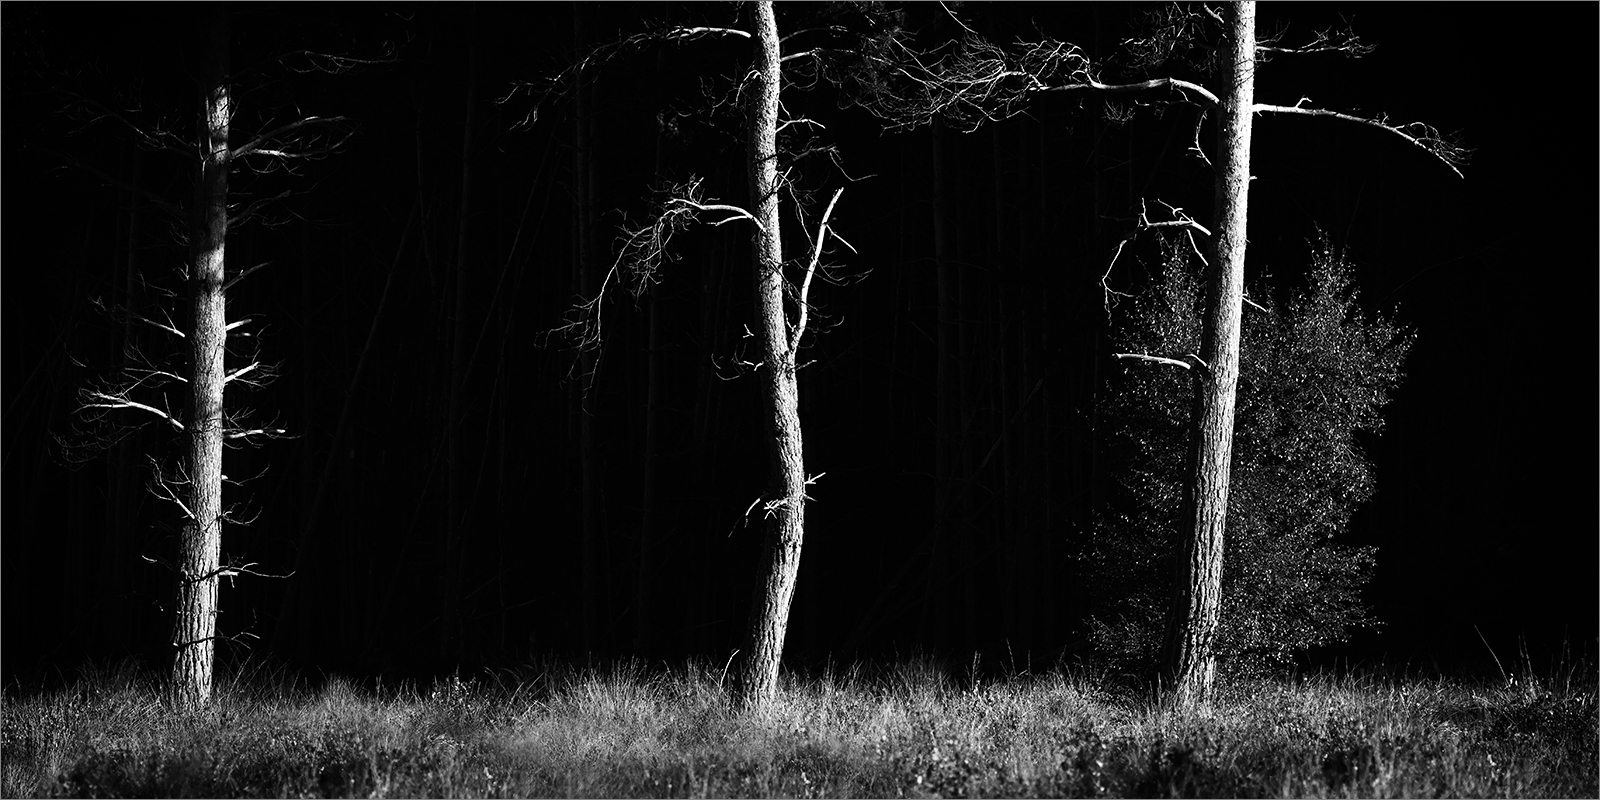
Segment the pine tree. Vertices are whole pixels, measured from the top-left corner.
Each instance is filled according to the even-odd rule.
[[[1301,650],[1345,640],[1356,629],[1377,624],[1359,597],[1375,566],[1376,549],[1341,542],[1354,510],[1372,497],[1377,484],[1360,440],[1383,430],[1381,411],[1402,378],[1401,366],[1415,336],[1382,315],[1366,316],[1357,303],[1351,265],[1324,240],[1313,251],[1306,289],[1282,304],[1268,297],[1246,304],[1226,537],[1217,655],[1231,672],[1282,666]],[[1192,404],[1192,373],[1159,363],[1128,361],[1100,402],[1116,482],[1098,521],[1091,559],[1099,599],[1094,634],[1100,653],[1140,672],[1157,667],[1172,577],[1172,529],[1181,513]],[[1197,351],[1201,336],[1202,278],[1183,245],[1169,248],[1163,277],[1137,300],[1116,331],[1119,350],[1175,359]]]

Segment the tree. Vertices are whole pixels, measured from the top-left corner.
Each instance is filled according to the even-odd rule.
[[[670,188],[645,224],[623,224],[620,254],[593,297],[578,307],[566,327],[584,354],[598,349],[602,340],[602,314],[606,288],[614,280],[624,280],[637,297],[658,280],[661,267],[676,257],[669,251],[672,235],[699,221],[702,214],[717,214],[713,227],[741,219],[753,226],[751,266],[758,362],[740,360],[742,368],[759,376],[769,464],[768,489],[745,509],[746,517],[758,510],[765,523],[757,579],[735,682],[736,700],[744,708],[764,704],[774,696],[803,545],[806,488],[822,475],[806,476],[799,406],[797,357],[810,321],[809,291],[819,271],[828,280],[830,268],[821,261],[830,248],[830,236],[844,243],[830,221],[843,189],[835,189],[804,250],[807,261],[797,286],[786,273],[796,262],[785,258],[780,196],[789,192],[799,200],[797,211],[804,229],[807,196],[779,165],[781,157],[791,163],[814,153],[832,153],[831,147],[780,147],[780,130],[817,126],[816,121],[800,118],[780,119],[784,61],[819,57],[816,50],[782,56],[775,13],[770,0],[755,3],[752,31],[713,27],[681,27],[633,38],[623,44],[716,36],[748,39],[754,46],[753,64],[740,88],[749,98],[745,165],[750,195],[749,208],[706,200],[698,177]]]
[[[341,117],[305,117],[271,129],[235,146],[230,140],[232,119],[236,113],[229,62],[230,31],[227,9],[217,6],[204,15],[200,39],[201,95],[197,141],[189,142],[167,130],[144,130],[120,113],[80,97],[78,102],[98,119],[116,120],[131,129],[144,147],[195,159],[195,194],[188,221],[189,258],[186,275],[190,314],[182,330],[168,317],[162,322],[127,308],[117,311],[188,343],[188,364],[178,367],[143,359],[123,370],[119,379],[83,390],[81,411],[100,420],[113,410],[132,409],[157,418],[183,437],[184,453],[175,469],[167,469],[154,459],[153,493],[179,509],[183,520],[175,562],[176,588],[171,639],[170,695],[176,704],[189,707],[210,701],[215,646],[218,579],[243,575],[264,575],[238,557],[222,560],[222,524],[249,524],[223,505],[223,483],[241,483],[222,474],[224,443],[249,443],[286,434],[282,427],[250,424],[247,411],[226,409],[223,396],[230,385],[259,386],[275,373],[273,366],[260,362],[257,352],[230,352],[229,339],[254,339],[245,328],[253,319],[227,320],[228,291],[267,263],[229,271],[226,262],[226,238],[231,229],[261,215],[269,202],[288,196],[287,192],[257,200],[230,214],[229,174],[249,161],[263,162],[262,171],[333,153],[349,138]],[[174,411],[170,387],[176,383],[188,386],[186,411]],[[228,355],[243,356],[248,363],[229,368]],[[162,400],[140,401],[145,393],[158,393]]]
[[[1190,80],[1164,77],[1113,85],[1100,80],[1099,69],[1074,45],[1048,39],[1021,43],[1013,54],[986,42],[969,28],[959,47],[935,61],[923,54],[904,53],[916,70],[900,70],[901,80],[914,84],[913,101],[890,108],[886,113],[901,125],[912,126],[940,118],[957,120],[968,131],[1019,112],[1028,94],[1096,92],[1110,94],[1164,90],[1179,103],[1198,107],[1192,151],[1214,167],[1213,232],[1181,210],[1169,206],[1173,219],[1153,223],[1141,212],[1134,233],[1155,228],[1183,229],[1211,239],[1200,350],[1166,362],[1190,370],[1196,388],[1191,446],[1164,648],[1165,680],[1179,706],[1191,707],[1209,702],[1216,667],[1214,648],[1219,615],[1239,351],[1239,330],[1247,233],[1251,124],[1256,112],[1332,117],[1376,127],[1424,149],[1459,175],[1469,151],[1425,123],[1391,124],[1385,116],[1368,117],[1309,107],[1304,99],[1290,107],[1254,102],[1255,68],[1261,53],[1294,54],[1332,52],[1358,57],[1371,50],[1349,32],[1322,32],[1304,47],[1257,46],[1254,2],[1237,2],[1219,14],[1202,4],[1196,11],[1169,6],[1151,16],[1151,33],[1127,44],[1134,66],[1148,72],[1185,53],[1198,70],[1220,72],[1221,90],[1214,92]],[[1206,157],[1198,138],[1205,116],[1213,110],[1217,115],[1216,162]],[[1220,47],[1210,44],[1211,35],[1221,38]]]
[[[1218,104],[1213,248],[1215,265],[1208,271],[1200,355],[1194,368],[1196,388],[1189,473],[1180,524],[1163,661],[1179,706],[1207,703],[1216,670],[1213,644],[1221,603],[1222,570],[1239,355],[1239,332],[1246,244],[1251,128],[1254,111],[1255,13],[1254,2],[1242,2],[1227,8],[1223,54],[1225,88]]]
[[[1359,439],[1382,431],[1381,411],[1402,378],[1401,365],[1415,337],[1382,316],[1365,317],[1357,303],[1351,266],[1324,239],[1312,252],[1307,289],[1284,304],[1270,297],[1251,303],[1243,321],[1237,410],[1240,424],[1235,435],[1215,655],[1232,671],[1282,667],[1298,651],[1347,639],[1352,630],[1376,624],[1360,601],[1359,590],[1371,577],[1376,549],[1339,543],[1354,510],[1373,496],[1376,481]],[[1134,669],[1155,667],[1162,644],[1166,601],[1174,541],[1164,533],[1176,524],[1184,490],[1182,478],[1193,411],[1188,373],[1136,362],[1111,381],[1099,404],[1116,475],[1112,500],[1097,522],[1091,572],[1100,606],[1093,633],[1101,653]],[[1151,359],[1177,359],[1198,349],[1202,334],[1200,278],[1184,242],[1173,240],[1160,281],[1135,299],[1118,328],[1113,345]]]

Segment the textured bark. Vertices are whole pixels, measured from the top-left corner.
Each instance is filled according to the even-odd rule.
[[[228,81],[226,11],[218,7],[206,29],[206,80],[202,85],[201,136],[203,157],[197,189],[189,281],[191,297],[191,400],[188,418],[187,503],[191,516],[180,535],[179,577],[172,642],[175,648],[171,688],[174,701],[181,706],[201,705],[210,700],[217,606],[217,572],[220,550],[223,425],[224,360],[226,337],[224,277],[227,218],[230,93]]]
[[[1210,702],[1216,664],[1213,648],[1220,612],[1225,527],[1238,370],[1243,273],[1245,257],[1255,50],[1255,7],[1250,1],[1231,5],[1227,11],[1226,71],[1218,116],[1218,156],[1216,166],[1215,256],[1209,268],[1201,356],[1205,363],[1198,369],[1190,474],[1177,554],[1166,645],[1166,666],[1177,704],[1188,708]]]
[[[776,135],[782,81],[776,21],[771,0],[756,3],[756,56],[751,78],[752,102],[748,150],[752,203],[760,226],[754,236],[753,274],[756,312],[762,345],[763,364],[759,371],[769,439],[770,474],[760,579],[753,602],[738,692],[740,705],[750,707],[767,703],[776,692],[777,678],[801,555],[804,511],[804,465],[794,353],[789,346],[788,324],[783,305],[785,289],[780,230]]]

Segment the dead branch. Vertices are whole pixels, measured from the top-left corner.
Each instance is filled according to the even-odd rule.
[[[261,367],[260,362],[254,362],[246,366],[225,375],[223,381],[224,385],[230,383],[247,375]],[[253,385],[248,382],[247,385]]]
[[[1143,354],[1125,353],[1113,353],[1114,356],[1119,359],[1134,359],[1143,361],[1170,365],[1182,368],[1186,370],[1193,369],[1190,363],[1180,360]]]
[[[1300,55],[1323,53],[1340,53],[1352,58],[1359,58],[1370,54],[1376,50],[1376,45],[1365,44],[1347,23],[1343,29],[1326,29],[1314,32],[1312,41],[1298,47],[1280,47],[1275,44],[1281,37],[1281,32],[1257,43],[1256,50],[1260,52]]]
[[[1193,233],[1197,232],[1208,237],[1211,235],[1210,231],[1187,214],[1183,209],[1158,200],[1167,209],[1174,219],[1156,222],[1149,221],[1145,200],[1141,199],[1140,212],[1135,219],[1135,227],[1119,241],[1106,270],[1103,274],[1101,280],[1105,310],[1109,319],[1114,302],[1112,296],[1131,297],[1128,294],[1114,290],[1109,286],[1109,277],[1124,247],[1145,231],[1154,229],[1175,228],[1182,230],[1187,237],[1192,249],[1203,263],[1208,263],[1200,249],[1193,239]]]
[[[1064,92],[1092,90],[1110,93],[1124,93],[1145,91],[1163,88],[1170,88],[1183,92],[1187,102],[1195,102],[1190,95],[1197,97],[1210,107],[1220,105],[1219,97],[1204,87],[1185,80],[1169,78],[1157,78],[1139,82],[1124,84],[1105,84],[1093,79],[1087,80],[1077,83],[1042,87],[1036,91],[1047,92]]]
[[[843,187],[839,187],[834,193],[818,225],[818,234],[798,299],[798,319],[790,337],[789,348],[791,353],[796,351],[806,328],[809,313],[808,296],[811,283],[821,257],[827,236],[830,230],[830,218],[838,200],[842,194]]]
[[[193,521],[197,521],[193,512],[172,487],[185,485],[191,482],[186,475],[176,480],[166,475],[151,457],[153,475],[152,482],[149,487],[151,494],[159,499],[167,501],[177,506],[182,513],[183,518]],[[180,476],[183,470],[180,465]]]
[[[139,144],[147,150],[171,152],[183,157],[192,157],[198,151],[194,144],[171,132],[159,129],[152,132],[135,123],[119,112],[110,108],[98,101],[76,92],[65,92],[66,96],[76,102],[78,106],[91,112],[85,123],[86,128],[104,120],[111,120],[123,126],[133,133]]]
[[[354,133],[353,129],[343,129],[344,134],[337,142],[296,152],[282,148],[266,149],[265,144],[280,140],[288,134],[310,126],[327,125],[339,127],[348,122],[348,118],[343,116],[329,117],[310,116],[284,125],[260,135],[228,153],[226,161],[230,162],[252,155],[268,155],[283,159],[308,159],[319,158],[336,152]]]
[[[95,390],[82,390],[80,395],[84,401],[80,407],[80,411],[91,409],[109,409],[130,408],[148,412],[166,421],[177,431],[185,430],[184,424],[176,419],[169,413],[156,408],[133,400],[122,395],[115,395]]]
[[[1432,126],[1421,122],[1415,122],[1399,125],[1389,123],[1386,114],[1371,118],[1323,109],[1311,108],[1300,105],[1286,106],[1257,103],[1252,108],[1255,113],[1274,113],[1329,117],[1370,126],[1396,135],[1421,148],[1440,161],[1459,177],[1465,178],[1460,168],[1470,160],[1472,150],[1462,144],[1457,135],[1445,136]],[[1308,102],[1303,98],[1300,103]]]
[[[270,265],[272,261],[259,263],[243,270],[224,283],[222,290],[226,294],[235,285],[249,275],[260,269]],[[288,195],[288,191],[274,198],[269,199],[280,199]],[[234,223],[231,219],[230,225]],[[230,325],[229,330],[234,326]]]

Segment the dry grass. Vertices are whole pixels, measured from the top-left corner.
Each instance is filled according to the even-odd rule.
[[[8,796],[784,796],[1597,796],[1597,687],[1593,669],[1571,669],[1561,679],[1521,677],[1488,684],[1325,677],[1230,686],[1209,714],[1177,714],[1133,693],[1105,691],[1086,679],[1053,673],[973,687],[922,661],[874,672],[859,670],[788,679],[779,701],[755,713],[736,714],[720,687],[720,665],[651,670],[634,663],[599,672],[553,666],[417,688],[368,691],[336,679],[315,690],[279,675],[256,675],[224,684],[210,708],[190,713],[169,712],[153,686],[127,668],[87,672],[69,689],[27,696],[9,691],[3,707],[3,795]]]

